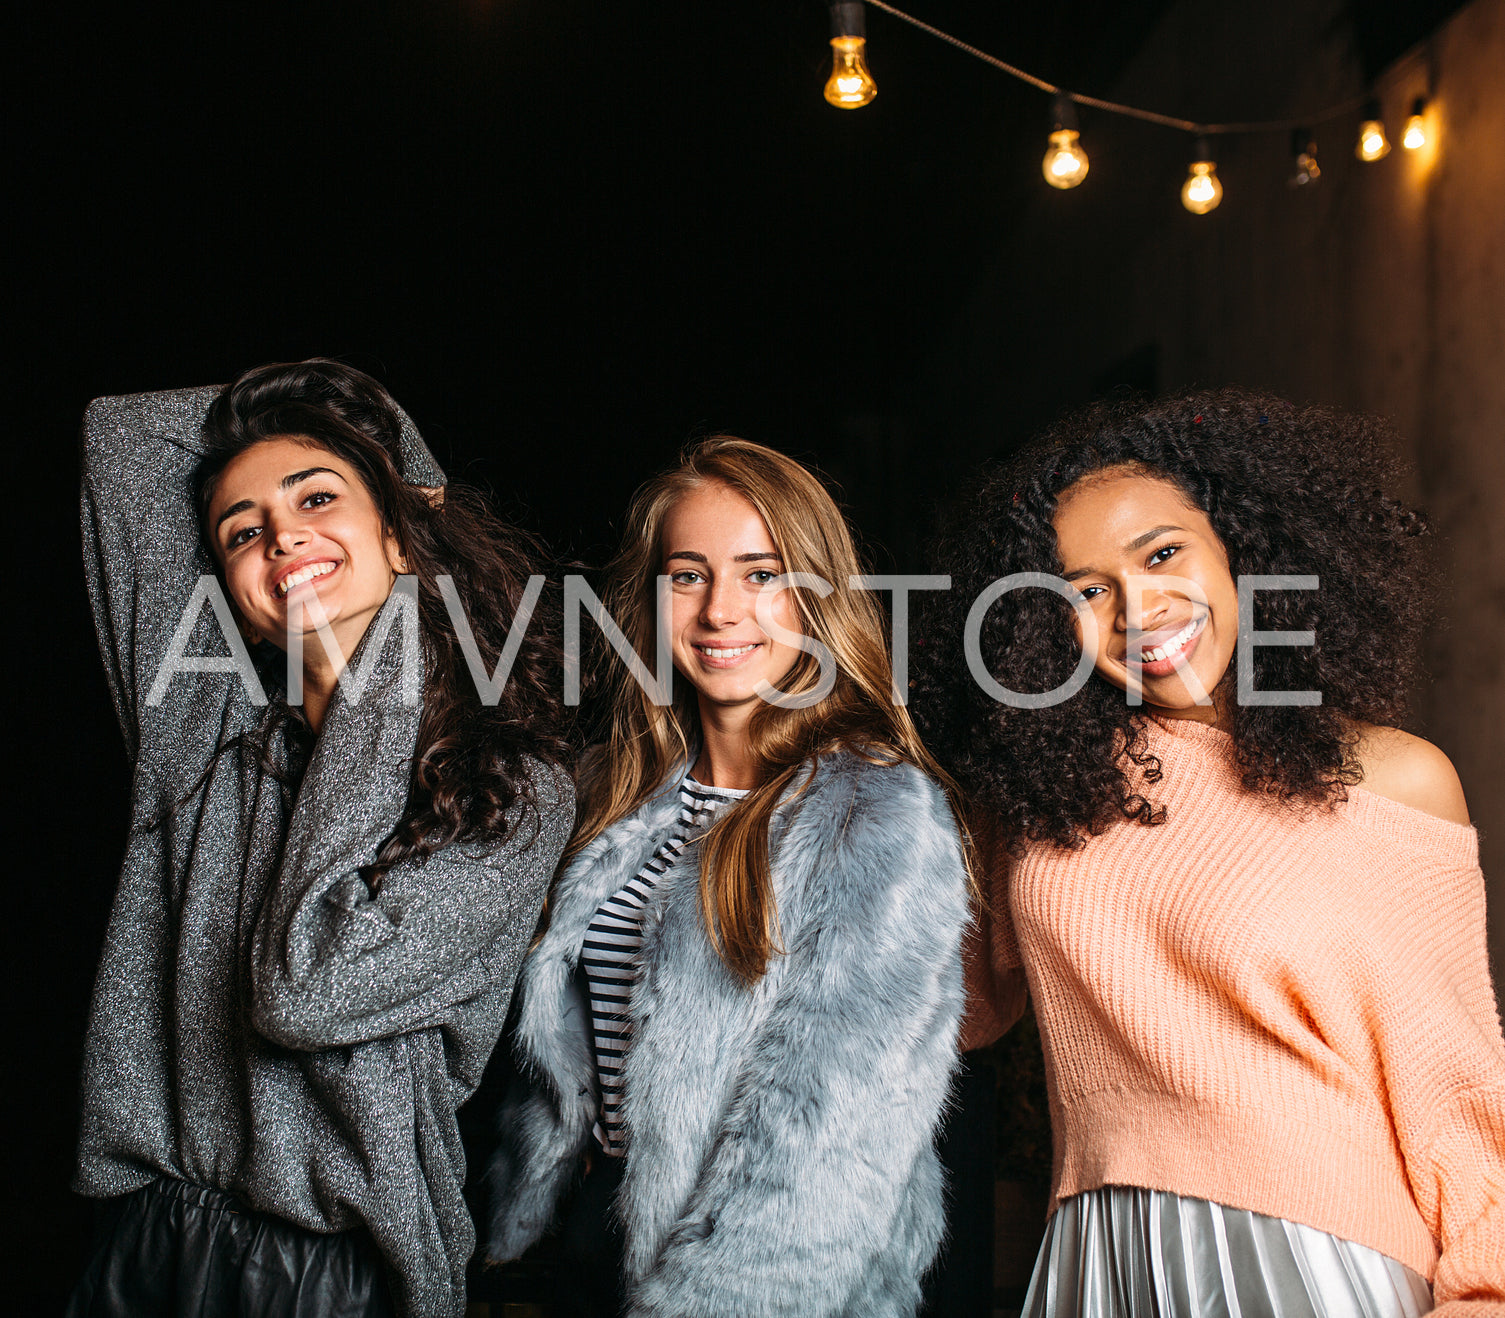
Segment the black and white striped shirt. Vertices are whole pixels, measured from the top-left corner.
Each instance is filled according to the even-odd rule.
[[[653,898],[655,884],[695,838],[710,826],[718,809],[747,795],[746,791],[705,786],[687,775],[680,784],[680,809],[670,832],[640,872],[599,908],[588,927],[580,958],[588,982],[602,1104],[595,1135],[607,1155],[622,1156],[627,1150],[621,1115],[623,1057],[631,1036],[629,998],[636,975],[645,908]]]

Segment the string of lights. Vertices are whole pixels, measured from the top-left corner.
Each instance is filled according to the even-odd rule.
[[[1361,122],[1354,154],[1363,162],[1380,161],[1390,150],[1377,98],[1367,92],[1297,119],[1219,123],[1194,121],[1070,91],[990,54],[882,0],[830,0],[833,67],[824,92],[826,101],[841,109],[856,109],[868,105],[877,96],[878,88],[866,61],[866,6],[878,9],[1051,96],[1053,123],[1041,169],[1046,182],[1056,189],[1070,189],[1087,177],[1090,162],[1081,144],[1076,112],[1077,105],[1186,132],[1194,138],[1192,158],[1181,192],[1182,205],[1193,214],[1205,214],[1219,206],[1224,192],[1209,141],[1217,136],[1290,132],[1295,169],[1290,182],[1299,187],[1316,181],[1321,173],[1313,128],[1361,110]],[[1402,135],[1402,146],[1415,151],[1427,143],[1426,97],[1416,97]]]

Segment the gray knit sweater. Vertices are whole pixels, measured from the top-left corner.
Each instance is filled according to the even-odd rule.
[[[401,703],[401,627],[389,631],[359,702],[336,695],[298,782],[300,752],[274,727],[276,702],[258,706],[236,672],[179,673],[154,707],[146,697],[200,575],[214,570],[201,548],[190,483],[202,446],[200,428],[215,388],[95,400],[85,417],[83,519],[85,566],[102,652],[133,768],[133,822],[94,993],[84,1064],[76,1189],[91,1197],[124,1194],[162,1175],[217,1188],[256,1208],[321,1232],[364,1226],[384,1254],[398,1311],[419,1318],[461,1318],[474,1231],[461,1193],[465,1167],[454,1110],[473,1090],[504,1022],[516,973],[573,818],[573,789],[561,772],[539,769],[540,828],[527,822],[498,850],[456,845],[391,871],[375,897],[357,873],[402,813],[421,710]],[[442,485],[443,475],[412,428],[404,436],[404,476],[417,485]],[[213,610],[202,608],[187,654],[227,653]],[[375,626],[352,662],[365,663]]]

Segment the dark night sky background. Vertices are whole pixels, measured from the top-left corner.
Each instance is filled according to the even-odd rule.
[[[1021,436],[968,434],[965,397],[938,392],[935,350],[982,265],[1040,254],[1009,251],[1011,218],[1040,191],[1048,99],[879,12],[868,17],[878,101],[856,114],[825,105],[827,14],[818,0],[453,0],[449,3],[226,3],[162,12],[143,6],[34,7],[11,33],[11,311],[10,458],[20,461],[18,546],[28,564],[12,661],[14,757],[28,785],[11,829],[22,850],[7,886],[16,1041],[10,1051],[20,1157],[7,1310],[55,1312],[80,1260],[89,1214],[67,1192],[83,1014],[125,831],[127,776],[86,613],[76,533],[76,424],[90,397],[219,381],[255,363],[333,353],[379,375],[414,416],[452,476],[488,485],[506,512],[587,561],[600,560],[632,488],[696,432],[725,428],[811,458],[838,481],[877,561],[918,570],[920,538],[934,505],[981,457]],[[1101,94],[1165,5],[1160,1],[1027,7],[984,0],[913,0],[918,14],[1054,82]],[[1457,4],[1357,5],[1362,62],[1378,70]]]

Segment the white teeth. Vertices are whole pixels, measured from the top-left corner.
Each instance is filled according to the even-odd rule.
[[[707,657],[716,658],[730,658],[745,654],[757,647],[751,644],[735,648],[716,648],[705,646],[698,647]]]
[[[1141,652],[1141,663],[1159,662],[1177,653],[1192,637],[1201,625],[1202,619],[1198,618],[1188,623],[1183,629],[1162,646]]]
[[[294,588],[308,581],[332,572],[339,565],[329,562],[308,565],[291,574],[277,585],[276,591],[279,596],[284,597]]]

